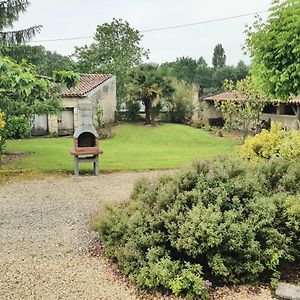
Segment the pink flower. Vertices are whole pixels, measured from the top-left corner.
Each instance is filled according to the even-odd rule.
[[[204,282],[207,288],[208,286],[208,288],[211,287],[213,285],[211,281],[207,280],[204,281]]]

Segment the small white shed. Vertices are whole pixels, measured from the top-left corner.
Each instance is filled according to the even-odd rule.
[[[62,99],[64,108],[56,115],[43,115],[35,117],[32,123],[32,135],[44,135],[50,133],[55,133],[59,135],[71,135],[74,133],[74,129],[78,126],[79,102],[85,100],[91,101],[93,109],[93,122],[95,127],[98,127],[96,116],[97,106],[101,107],[103,114],[103,120],[108,123],[115,122],[116,100],[116,77],[108,74],[80,74],[80,82],[76,87],[69,89],[64,89],[62,92]]]

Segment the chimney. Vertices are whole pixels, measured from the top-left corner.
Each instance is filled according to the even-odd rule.
[[[79,128],[80,126],[89,125],[93,125],[93,118],[92,105],[91,101],[83,100],[81,101],[80,99],[78,108],[79,118]]]

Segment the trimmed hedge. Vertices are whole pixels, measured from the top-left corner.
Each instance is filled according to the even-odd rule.
[[[283,159],[275,158],[257,165],[234,159],[224,158],[211,161],[199,161],[190,168],[174,176],[163,176],[157,182],[142,180],[136,183],[131,200],[125,204],[108,206],[105,211],[95,218],[94,226],[98,231],[104,246],[105,254],[117,264],[122,273],[142,287],[170,291],[177,295],[185,295],[190,298],[197,297],[208,299],[211,282],[215,285],[222,284],[253,283],[263,278],[269,278],[275,285],[280,275],[278,270],[282,262],[292,261],[299,256],[300,242],[300,163],[291,164]]]

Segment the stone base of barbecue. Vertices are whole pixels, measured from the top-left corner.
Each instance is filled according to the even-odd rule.
[[[74,155],[74,174],[75,176],[79,176],[79,165],[81,162],[85,163],[92,162],[93,164],[93,170],[95,175],[99,175],[99,155],[85,155],[87,156]]]

